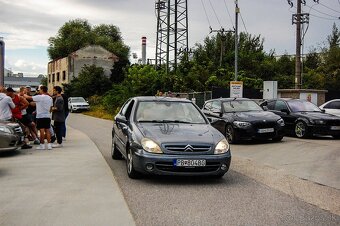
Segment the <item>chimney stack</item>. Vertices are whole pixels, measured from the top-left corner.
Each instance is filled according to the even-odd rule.
[[[4,69],[5,53],[5,44],[2,37],[0,37],[0,86],[4,86],[4,71],[5,67]]]
[[[146,42],[147,38],[146,37],[142,37],[142,64],[145,65],[146,63]]]

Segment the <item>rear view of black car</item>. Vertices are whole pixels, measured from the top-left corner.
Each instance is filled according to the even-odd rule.
[[[126,163],[128,176],[131,178],[136,178],[143,174],[170,175],[183,175],[187,176],[202,175],[217,177],[221,177],[228,171],[231,159],[230,148],[228,142],[221,133],[211,126],[200,109],[189,100],[176,98],[154,97],[135,97],[127,101],[122,107],[120,112],[116,115],[112,132],[112,158],[117,159],[126,158]]]
[[[312,103],[308,101],[299,99],[272,99],[266,101],[261,104],[262,107],[271,111],[280,116],[284,119],[285,123],[285,128],[286,132],[299,138],[306,138],[315,135],[330,135],[338,139],[340,138],[340,117],[339,117],[326,113]]]
[[[210,120],[212,125],[221,132],[222,132],[230,143],[236,143],[241,140],[258,139],[271,139],[274,141],[281,141],[284,135],[283,133],[284,123],[283,119],[273,113],[264,111],[255,101],[245,98],[221,98],[207,101],[203,107],[203,111]]]

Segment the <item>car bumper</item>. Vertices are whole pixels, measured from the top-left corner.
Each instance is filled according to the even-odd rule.
[[[0,152],[14,151],[20,149],[20,146],[19,146],[21,142],[20,139],[19,140],[17,136],[13,136],[12,135],[8,136],[2,136],[0,139],[1,139],[0,144]]]
[[[309,126],[309,128],[312,134],[325,135],[332,135],[339,136],[340,134],[340,126],[336,126],[318,125],[311,125],[313,126]]]
[[[90,109],[90,107],[84,107],[74,106],[71,108],[75,111],[81,111],[85,110],[86,111]]]
[[[285,135],[284,131],[284,127],[275,127],[273,132],[265,132],[261,133],[259,132],[260,130],[252,128],[246,129],[234,128],[235,132],[237,133],[237,137],[242,140],[253,139],[269,139]]]
[[[229,150],[226,154],[216,155],[177,155],[155,154],[145,152],[144,150],[138,150],[134,152],[133,158],[134,166],[135,170],[140,172],[144,174],[165,175],[193,176],[197,175],[201,176],[210,175],[222,175],[228,171],[230,165],[231,159],[231,155]],[[206,160],[206,166],[198,167],[179,167],[174,165],[174,163],[177,159],[196,160]],[[152,169],[147,169],[147,166],[152,166]]]

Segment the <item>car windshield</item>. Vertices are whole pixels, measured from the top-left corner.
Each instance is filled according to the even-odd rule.
[[[71,98],[71,101],[74,102],[86,102],[84,98],[82,97],[74,97],[76,98]]]
[[[263,111],[263,109],[255,102],[251,100],[231,100],[233,101],[229,101],[223,102],[224,113],[225,112],[237,112],[254,111]]]
[[[317,106],[310,102],[302,100],[291,100],[287,102],[292,112],[321,112],[321,111]]]
[[[203,116],[195,106],[190,102],[181,102],[159,101],[154,102],[150,101],[144,101],[139,103],[137,107],[136,114],[136,121],[141,122],[166,122],[185,123],[202,124],[206,124],[206,121]]]

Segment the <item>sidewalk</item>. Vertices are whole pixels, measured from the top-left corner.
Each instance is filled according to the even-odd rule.
[[[113,225],[135,225],[134,221],[121,192],[110,170],[101,154],[95,145],[85,134],[68,127],[68,138],[63,147],[50,150],[37,150],[33,149],[21,150],[16,155],[0,156],[0,225]]]

